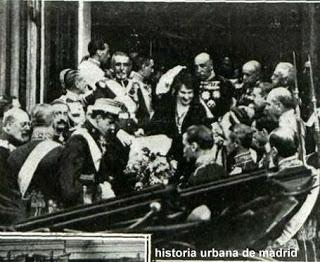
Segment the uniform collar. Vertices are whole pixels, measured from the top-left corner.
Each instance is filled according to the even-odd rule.
[[[130,78],[134,80],[139,80],[137,81],[143,82],[144,78],[139,72],[132,71],[130,75]]]
[[[94,139],[96,141],[102,136],[103,136],[101,132],[94,126],[94,124],[87,120],[84,125],[84,126],[87,130],[88,132]]]
[[[209,81],[213,80],[213,77],[214,79],[216,75],[213,69],[211,72],[211,75],[204,81]]]

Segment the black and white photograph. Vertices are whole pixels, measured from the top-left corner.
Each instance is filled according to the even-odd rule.
[[[236,260],[318,261],[320,257],[320,204],[319,200],[320,136],[320,2],[309,1],[95,1],[0,0],[0,231],[4,233],[72,233],[123,234],[128,237],[140,234],[150,235],[152,257],[156,260]],[[11,247],[0,237],[0,244],[9,246],[0,255],[9,261],[13,261]],[[130,261],[145,261],[139,250],[129,246],[127,252],[135,254]],[[56,261],[60,254],[45,253],[45,261]],[[53,244],[68,250],[68,245],[58,241]],[[82,258],[70,255],[70,261]]]
[[[80,235],[70,234],[58,234],[54,235],[46,234],[33,234],[21,235],[7,234],[0,237],[0,261],[7,262],[83,262],[143,262],[147,261],[148,236],[126,236],[126,237],[114,235],[108,236],[102,235],[84,234]]]

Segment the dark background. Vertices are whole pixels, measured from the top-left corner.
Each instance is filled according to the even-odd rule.
[[[119,50],[127,52],[135,51],[150,54],[150,46],[152,42],[152,55],[155,59],[156,64],[169,68],[178,64],[190,65],[195,55],[200,52],[205,51],[211,54],[217,66],[225,55],[231,57],[236,67],[240,67],[245,62],[254,58],[263,64],[264,72],[264,80],[268,81],[276,64],[281,61],[292,62],[292,51],[296,51],[298,68],[300,72],[309,52],[312,57],[316,75],[318,75],[318,31],[311,28],[319,29],[319,5],[303,3],[204,3],[176,3],[160,2],[156,3],[118,2],[92,2],[91,12],[92,20],[92,38],[101,38],[110,44],[112,52]],[[77,26],[77,2],[47,2],[46,6],[47,14],[47,51],[48,79],[47,100],[51,100],[59,95],[57,89],[59,72],[64,68],[77,66],[76,57],[77,39],[75,34]],[[310,11],[313,7],[314,13]]]

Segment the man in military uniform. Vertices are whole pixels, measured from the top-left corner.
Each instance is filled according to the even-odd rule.
[[[229,138],[231,143],[230,142],[227,163],[227,170],[230,172],[229,175],[234,175],[247,172],[250,172],[258,168],[257,159],[257,154],[255,150],[251,147],[253,138],[253,130],[250,126],[240,123],[233,125],[232,131]]]
[[[131,79],[143,83],[144,85],[141,90],[140,95],[141,103],[146,103],[146,104],[139,106],[137,110],[136,115],[138,120],[142,125],[146,123],[150,120],[154,113],[154,105],[152,104],[153,96],[151,82],[151,78],[154,71],[154,59],[145,57],[139,56],[134,59],[133,68],[135,71],[132,70],[130,76]]]
[[[84,78],[80,75],[78,70],[69,69],[64,76],[64,81],[66,90],[66,94],[61,96],[59,99],[67,104],[70,110],[69,118],[70,118],[72,127],[80,126],[84,123],[85,119],[84,102],[83,103],[84,98],[84,94],[87,93],[87,83]]]
[[[258,61],[252,60],[245,63],[242,68],[242,73],[243,83],[241,87],[242,88],[237,89],[237,105],[247,105],[251,103],[253,99],[252,96],[254,86],[255,87],[259,85],[261,77],[261,65]]]
[[[138,80],[134,79],[130,79],[129,76],[132,66],[131,61],[127,54],[118,51],[114,53],[111,59],[111,65],[114,75],[114,80],[106,79],[99,82],[99,88],[93,93],[95,99],[103,97],[104,98],[110,98],[119,101],[125,105],[129,114],[129,118],[134,120],[136,124],[146,118],[150,118],[150,114],[152,113],[151,98],[151,91],[147,85]]]
[[[59,171],[59,175],[62,199],[65,206],[71,206],[83,203],[91,203],[97,199],[113,197],[114,193],[110,185],[113,184],[115,192],[118,194],[121,187],[125,191],[125,185],[118,184],[128,159],[129,149],[121,138],[121,134],[125,131],[117,129],[117,122],[118,116],[122,111],[122,107],[121,103],[105,98],[99,98],[91,108],[91,117],[86,120],[84,127],[75,131],[66,143],[61,159]]]
[[[216,75],[213,66],[213,62],[209,54],[205,53],[200,53],[194,58],[195,73],[199,81],[199,94],[203,104],[205,105],[207,109],[208,117],[213,118],[213,120],[216,120],[230,110],[231,107],[234,103],[234,88],[231,82],[224,78]]]
[[[21,145],[29,141],[30,137],[30,121],[29,117],[27,113],[21,109],[17,108],[12,108],[4,113],[2,130],[0,142],[0,166],[1,174],[0,197],[0,225],[8,225],[18,219],[22,216],[21,209],[22,204],[19,192],[11,190],[12,184],[11,174],[8,171],[7,159],[9,155],[16,147]]]
[[[38,104],[32,109],[31,118],[33,130],[32,132],[31,141],[13,151],[8,158],[9,174],[11,180],[10,191],[19,193],[20,197],[25,203],[26,211],[25,216],[36,216],[51,209],[50,205],[55,206],[59,200],[58,181],[57,173],[58,163],[62,148],[60,144],[52,140],[54,135],[53,122],[53,113],[52,106],[48,104]]]
[[[151,58],[144,57],[142,56],[137,56],[133,61],[133,70],[131,71],[130,78],[145,83],[149,80],[151,76],[154,71],[154,60]]]

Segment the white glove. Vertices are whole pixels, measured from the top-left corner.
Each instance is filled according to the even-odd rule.
[[[104,183],[100,183],[99,185],[101,192],[101,199],[107,199],[114,198],[115,196],[115,195],[114,191],[113,191],[110,183],[106,181]]]
[[[93,200],[92,201],[93,197],[92,193],[88,192],[88,189],[86,185],[83,185],[83,203],[86,204],[92,204]]]
[[[129,146],[131,145],[134,138],[135,137],[129,134],[125,131],[121,129],[117,132],[116,136],[119,140],[124,146]]]

